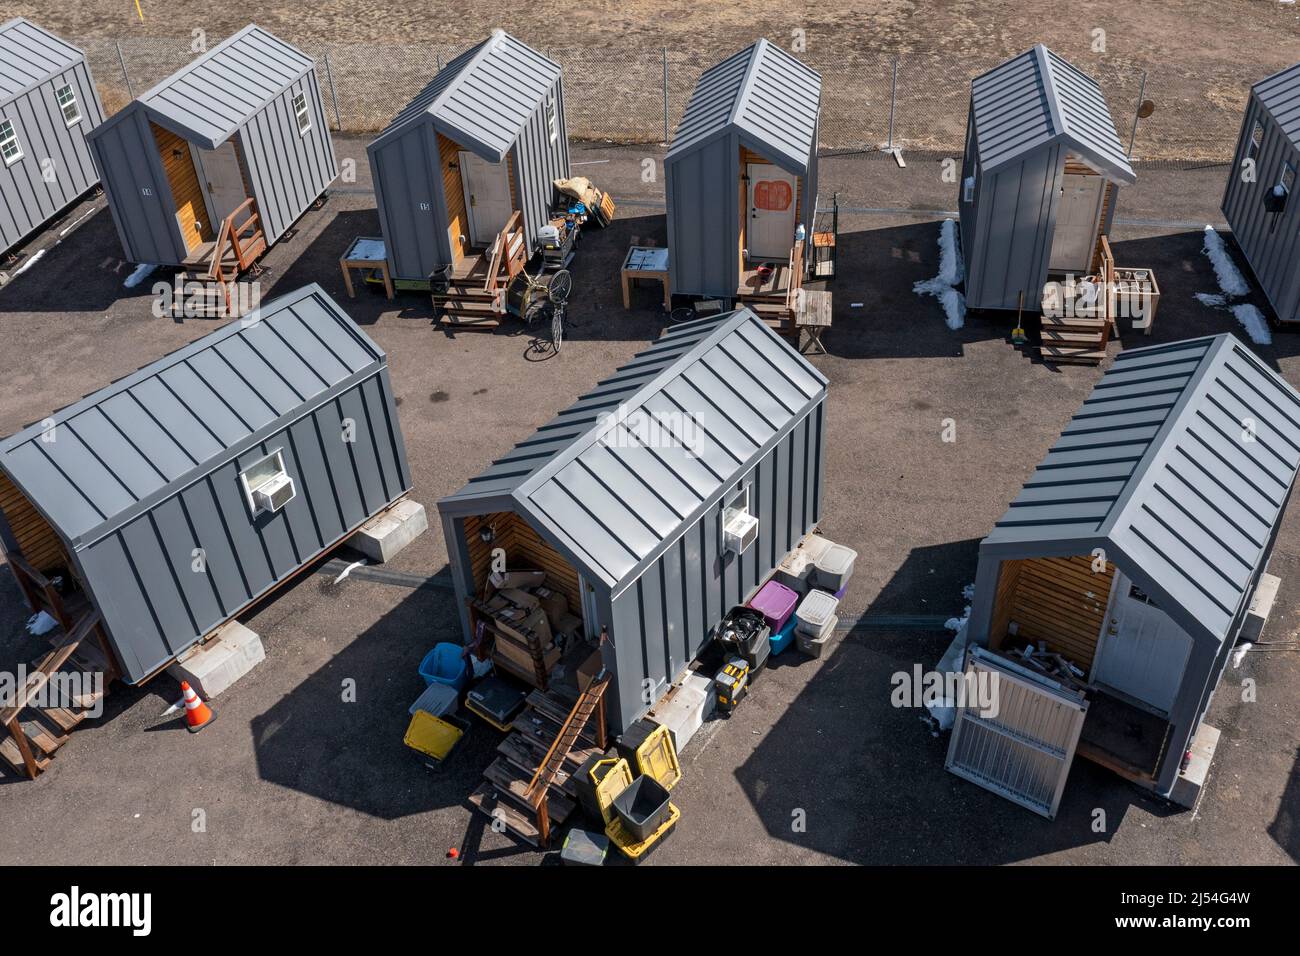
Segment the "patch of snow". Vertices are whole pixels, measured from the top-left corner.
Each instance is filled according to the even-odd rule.
[[[45,254],[49,250],[45,249],[41,249],[30,257],[19,268],[14,271],[12,275],[16,277],[26,271],[38,262]]]
[[[962,593],[963,600],[968,601],[972,601],[975,593],[975,587],[973,583],[970,583],[963,588]]]
[[[1257,307],[1252,304],[1246,303],[1232,306],[1231,311],[1234,316],[1243,327],[1253,343],[1260,345],[1266,345],[1271,344],[1271,334],[1266,319]]]
[[[958,631],[953,640],[936,666],[936,671],[943,673],[959,673],[962,668],[966,642],[965,621]],[[956,712],[956,701],[945,698],[943,702],[927,705],[928,711],[937,723],[939,730],[950,730],[955,722]]]
[[[155,264],[143,263],[138,265],[123,283],[125,288],[134,288],[141,284],[158,266]]]
[[[332,584],[338,584],[348,577],[353,570],[366,564],[366,560],[359,560],[353,562],[345,567],[345,568],[337,577],[333,579]]]
[[[938,275],[930,279],[917,281],[912,288],[917,295],[931,295],[939,299],[945,313],[945,322],[948,328],[955,331],[963,327],[965,314],[965,298],[955,287],[962,281],[964,271],[959,248],[956,241],[956,225],[953,219],[945,219],[942,223],[938,242],[940,249],[940,266]]]
[[[1216,308],[1225,306],[1227,303],[1227,297],[1221,294],[1195,293],[1195,298],[1204,306],[1208,308]]]
[[[1221,237],[1210,224],[1205,227],[1204,250],[1212,264],[1221,290],[1228,296],[1243,296],[1249,293],[1249,286],[1231,258]]]
[[[42,610],[29,618],[26,624],[27,629],[29,633],[36,636],[40,636],[48,633],[58,626],[58,622],[50,615],[46,611]]]
[[[1247,641],[1234,650],[1232,657],[1232,665],[1234,669],[1238,668],[1253,645],[1253,644]]]

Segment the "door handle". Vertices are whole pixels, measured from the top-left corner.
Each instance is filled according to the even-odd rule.
[[[470,202],[471,207],[476,207],[476,197],[471,193]]]

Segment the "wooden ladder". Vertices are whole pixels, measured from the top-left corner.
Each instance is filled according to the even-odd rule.
[[[219,284],[225,299],[228,315],[234,315],[234,304],[231,300],[231,285],[240,274],[252,266],[268,247],[255,200],[249,196],[222,221],[212,252],[206,278]],[[228,246],[233,258],[232,270],[227,275],[226,252]]]
[[[0,743],[0,755],[16,770],[33,779],[47,767],[55,751],[67,741],[69,732],[87,716],[84,708],[94,702],[85,696],[79,701],[60,701],[60,706],[38,708],[32,704],[33,699],[50,684],[53,675],[81,649],[83,643],[93,634],[100,633],[101,618],[97,611],[92,610],[87,612],[70,631],[66,630],[54,648],[32,666],[25,683],[12,703],[0,711],[0,724],[8,732],[9,738]],[[102,676],[106,686],[111,677],[105,672]]]
[[[610,674],[603,668],[580,695],[524,791],[524,797],[535,810],[541,846],[545,847],[549,841],[550,821],[547,804],[549,789],[587,724],[595,713],[596,719],[596,746],[603,751],[607,747],[606,718],[602,702],[605,691],[610,681]]]

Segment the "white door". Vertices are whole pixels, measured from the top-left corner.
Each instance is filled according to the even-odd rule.
[[[1192,639],[1141,590],[1124,575],[1117,572],[1115,590],[1108,615],[1104,623],[1092,675],[1093,682],[1106,685],[1167,715],[1173,706],[1192,647]]]
[[[1051,271],[1085,274],[1090,268],[1097,239],[1103,192],[1106,181],[1102,176],[1065,174],[1058,202],[1055,231],[1052,243],[1049,267]]]
[[[774,164],[746,164],[749,182],[748,219],[746,234],[746,245],[750,259],[788,260],[794,241],[797,179]]]
[[[214,150],[196,150],[200,159],[205,195],[212,218],[214,230],[219,230],[221,222],[248,198],[235,147],[233,141],[227,141]]]
[[[473,153],[462,151],[459,155],[472,246],[489,246],[506,224],[513,212],[506,163],[490,163]]]

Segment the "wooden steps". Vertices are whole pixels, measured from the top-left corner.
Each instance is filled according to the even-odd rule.
[[[70,633],[62,629],[51,636],[53,648],[27,668],[28,679],[12,703],[0,711],[0,725],[8,735],[0,744],[0,757],[16,771],[31,779],[47,768],[51,757],[68,741],[70,732],[88,716],[88,712],[101,700],[115,672],[106,666],[102,669],[89,669],[82,666],[74,657],[91,657],[88,638],[98,637],[100,621],[98,612],[89,611],[81,618]],[[42,697],[65,689],[61,675],[70,675],[79,671],[81,679],[75,683],[83,692],[74,697],[59,699],[54,706],[47,707]]]
[[[471,806],[501,822],[505,828],[532,846],[547,846],[552,825],[562,825],[578,805],[572,776],[587,759],[606,750],[603,697],[610,678],[604,671],[573,701],[553,691],[536,690],[528,696],[525,708],[512,724],[512,731],[498,747],[498,755],[484,772],[484,781],[469,799]]]

